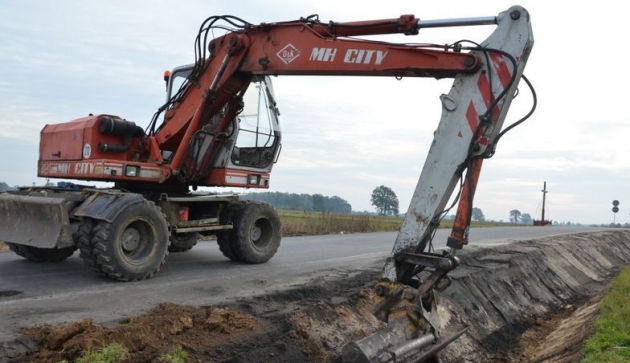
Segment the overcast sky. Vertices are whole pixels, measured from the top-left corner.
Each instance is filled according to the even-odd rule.
[[[588,223],[612,223],[612,200],[620,200],[616,222],[630,222],[630,121],[626,107],[629,79],[624,53],[630,5],[622,1],[600,0],[597,5],[564,1],[370,1],[212,1],[85,1],[45,1],[3,0],[1,5],[0,40],[0,180],[12,185],[42,184],[45,180],[36,178],[39,133],[44,124],[64,122],[93,113],[117,114],[144,127],[165,98],[162,71],[194,61],[193,42],[202,21],[210,15],[235,15],[253,23],[291,20],[318,13],[321,20],[348,21],[390,18],[409,13],[423,19],[493,16],[517,3],[530,11],[535,42],[525,73],[534,85],[540,103],[532,118],[503,137],[495,156],[484,163],[475,203],[488,219],[507,220],[512,209],[540,218],[543,182],[547,180],[548,198],[546,216],[552,220]],[[450,90],[451,80],[329,77],[281,77],[273,79],[283,128],[283,150],[271,178],[271,191],[336,195],[349,201],[355,211],[374,210],[370,203],[371,190],[382,184],[392,188],[399,197],[402,212],[407,208],[441,113],[439,95]],[[449,43],[465,38],[481,42],[494,30],[493,26],[424,30],[416,37],[392,36],[380,39],[395,41]],[[528,112],[532,99],[522,82],[520,94],[515,100],[505,123],[509,124]]]

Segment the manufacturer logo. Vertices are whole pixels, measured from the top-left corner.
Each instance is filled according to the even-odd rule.
[[[50,163],[44,162],[43,164],[42,162],[40,169],[40,173],[45,174],[46,174],[50,173],[52,168]]]
[[[351,64],[381,65],[388,53],[388,51],[368,49],[347,49],[343,57],[343,62]],[[309,61],[328,62],[334,62],[337,54],[337,48],[312,48]]]
[[[301,55],[301,52],[294,46],[291,44],[289,44],[283,48],[276,54],[285,64],[289,64]]]

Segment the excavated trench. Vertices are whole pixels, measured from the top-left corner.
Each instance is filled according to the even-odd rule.
[[[470,325],[469,331],[441,352],[440,359],[444,362],[534,362],[548,360],[556,362],[574,362],[579,360],[583,340],[589,335],[589,326],[596,316],[598,299],[622,267],[630,264],[630,230],[611,230],[558,236],[489,247],[470,247],[460,253],[461,266],[451,273],[452,284],[440,297],[440,314],[445,322],[445,334]],[[340,362],[340,350],[347,342],[360,339],[384,326],[370,314],[374,296],[370,288],[379,275],[378,266],[368,270],[346,271],[343,279],[315,279],[308,286],[240,300],[225,305],[199,308],[164,304],[142,316],[134,318],[112,327],[103,327],[89,320],[55,327],[47,326],[27,330],[21,342],[32,347],[27,355],[9,357],[7,348],[3,359],[10,362],[58,362],[63,359],[74,360],[82,350],[95,348],[95,343],[121,342],[130,349],[130,361],[158,361],[159,356],[181,345],[189,354],[188,362]]]
[[[630,230],[584,233],[521,242],[489,248],[474,248],[462,255],[462,267],[452,273],[454,283],[445,294],[451,316],[450,325],[471,325],[470,332],[445,349],[442,354],[445,362],[477,361],[541,361],[547,359],[557,362],[573,362],[579,360],[583,339],[589,335],[590,324],[597,313],[598,299],[621,268],[630,264]],[[540,327],[545,321],[558,327],[536,341],[528,342],[527,333]]]

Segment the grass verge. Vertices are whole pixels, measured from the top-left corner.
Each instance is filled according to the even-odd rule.
[[[627,266],[619,275],[613,283],[611,289],[602,300],[599,308],[600,314],[595,324],[594,331],[594,335],[585,343],[584,356],[581,363],[612,362],[630,362],[630,266]]]

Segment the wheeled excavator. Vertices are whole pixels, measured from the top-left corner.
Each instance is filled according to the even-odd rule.
[[[46,125],[41,132],[38,166],[38,177],[113,182],[113,188],[96,188],[64,181],[50,188],[28,188],[0,194],[0,238],[18,255],[37,261],[60,261],[78,251],[88,267],[96,272],[121,281],[142,280],[153,276],[162,267],[169,252],[183,252],[193,247],[200,235],[215,235],[221,251],[228,259],[250,263],[265,263],[277,252],[280,242],[280,221],[274,208],[265,203],[242,201],[236,195],[197,192],[198,187],[269,188],[270,173],[281,151],[279,112],[269,76],[302,75],[454,78],[450,91],[440,97],[443,112],[402,226],[374,291],[377,298],[373,314],[388,324],[386,329],[343,348],[344,362],[388,362],[423,361],[463,334],[464,330],[445,338],[437,311],[436,291],[448,285],[448,273],[459,265],[456,252],[467,243],[474,195],[484,159],[494,155],[499,139],[519,121],[503,129],[504,120],[522,78],[532,87],[522,73],[533,45],[530,17],[525,8],[514,6],[496,16],[423,21],[410,14],[398,18],[355,22],[323,22],[315,15],[291,21],[254,25],[234,16],[213,16],[203,21],[195,41],[195,62],[166,72],[167,102],[160,107],[146,128],[112,114],[89,115],[70,122]],[[421,28],[496,25],[495,30],[482,42],[463,40],[451,44],[395,43],[365,39],[369,36],[388,34],[418,35]],[[441,219],[454,204],[446,206],[456,190],[457,213],[446,250],[439,253],[433,249],[432,239]],[[229,29],[225,34],[209,40],[214,31]]]

